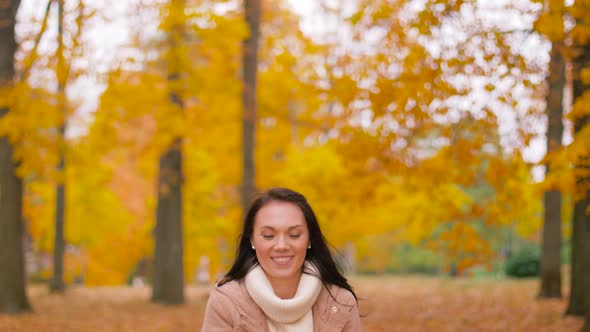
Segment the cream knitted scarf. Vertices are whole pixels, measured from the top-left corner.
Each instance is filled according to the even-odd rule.
[[[297,332],[301,331],[306,332],[313,331],[313,324],[312,307],[316,300],[321,290],[322,284],[319,278],[310,274],[302,273],[296,293],[294,297],[290,299],[281,299],[275,294],[269,280],[259,264],[246,275],[245,280],[246,289],[254,301],[263,311],[266,314],[268,327],[271,332]],[[317,274],[317,270],[311,262],[306,261],[303,269]]]

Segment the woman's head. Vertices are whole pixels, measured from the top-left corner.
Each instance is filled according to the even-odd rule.
[[[311,248],[309,233],[306,220],[301,209],[292,202],[284,201],[271,201],[259,208],[254,218],[252,233],[250,237],[251,248],[255,251],[257,260],[272,284],[277,281],[298,283],[307,252]]]
[[[256,197],[245,214],[242,231],[238,245],[236,258],[230,270],[221,282],[240,279],[244,277],[252,267],[259,263],[269,278],[288,278],[300,273],[305,259],[312,262],[318,270],[322,281],[326,284],[334,284],[353,291],[338,269],[322,233],[317,219],[311,207],[303,195],[292,190],[284,188],[272,188]]]

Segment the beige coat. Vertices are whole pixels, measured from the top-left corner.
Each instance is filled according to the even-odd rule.
[[[268,328],[265,315],[258,305],[252,300],[247,291],[243,281],[231,281],[212,290],[207,305],[201,332],[224,332],[231,331],[254,332],[268,332]],[[324,286],[312,308],[314,332],[354,332],[361,331],[361,327],[358,306],[353,296],[349,291],[334,285],[329,285],[333,298]]]

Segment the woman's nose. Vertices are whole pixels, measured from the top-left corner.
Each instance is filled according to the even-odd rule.
[[[276,246],[278,249],[287,248],[288,246],[287,240],[285,236],[278,236]]]

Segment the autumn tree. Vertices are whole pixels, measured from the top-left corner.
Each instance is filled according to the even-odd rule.
[[[76,69],[72,69],[75,58],[80,55],[81,45],[82,26],[85,19],[85,7],[83,1],[69,2],[69,10],[65,1],[48,0],[44,15],[38,32],[33,37],[25,36],[23,42],[23,51],[17,59],[19,67],[18,82],[13,96],[16,107],[4,125],[9,128],[16,141],[18,156],[21,162],[19,170],[28,179],[25,183],[25,204],[31,195],[38,194],[28,190],[42,182],[54,184],[54,193],[50,199],[55,205],[50,212],[55,223],[52,231],[53,243],[47,246],[53,250],[54,262],[50,285],[51,291],[61,292],[65,289],[64,274],[64,258],[66,223],[66,210],[65,179],[67,171],[65,166],[68,153],[68,142],[65,136],[68,122],[71,118],[74,104],[68,101],[67,92],[69,84],[79,77],[83,65],[77,64]],[[43,48],[39,46],[41,41],[47,34],[52,8],[58,8],[55,22],[57,42],[49,44],[56,47]],[[37,219],[30,219],[30,206],[26,203],[24,211],[29,221],[29,231],[38,229]]]
[[[57,65],[56,69],[58,110],[61,114],[62,120],[58,130],[58,160],[57,170],[61,175],[65,170],[65,153],[64,149],[66,126],[66,86],[67,76],[64,52],[64,0],[57,0],[57,28],[58,32],[57,51]],[[64,259],[65,241],[64,234],[65,212],[65,182],[61,179],[57,181],[56,190],[55,226],[54,241],[53,272],[50,284],[50,290],[53,292],[63,292],[65,289],[64,274]]]
[[[254,154],[255,148],[255,138],[257,115],[257,82],[258,60],[258,43],[260,31],[261,4],[262,0],[244,0],[243,5],[245,19],[249,32],[248,37],[243,41],[242,70],[242,78],[243,82],[242,93],[242,105],[243,109],[242,122],[242,176],[240,192],[242,208],[245,211],[256,190]]]
[[[286,1],[244,2],[244,7],[217,6],[214,1],[141,1],[127,21],[143,34],[120,48],[119,66],[105,74],[105,89],[86,135],[69,140],[68,168],[64,175],[68,186],[67,219],[83,222],[66,224],[69,245],[81,251],[84,281],[88,284],[121,284],[136,274],[134,267],[138,261],[150,262],[152,253],[158,272],[154,271],[154,301],[166,284],[174,286],[170,294],[182,294],[181,284],[192,277],[202,255],[210,258],[210,277],[220,272],[231,252],[231,243],[239,224],[240,206],[248,203],[245,187],[287,185],[307,194],[330,241],[339,248],[355,246],[364,267],[383,272],[392,259],[383,249],[405,242],[417,246],[426,244],[446,262],[458,263],[460,272],[495,259],[494,233],[505,228],[516,229],[523,236],[536,232],[539,205],[527,165],[518,151],[530,137],[531,121],[540,120],[529,93],[542,83],[542,67],[518,53],[519,46],[536,40],[505,21],[492,24],[482,12],[496,11],[496,17],[531,15],[532,10],[480,2],[430,0],[420,7],[405,1],[360,1],[358,11],[351,16],[330,8],[339,2],[325,2],[327,10],[340,16],[334,35],[346,39],[314,42],[302,35],[297,17],[287,9]],[[36,181],[30,183],[27,210],[35,243],[50,252],[53,233],[47,220],[53,213],[53,178],[42,186]],[[29,109],[44,113],[29,113],[18,126],[43,123],[43,131],[55,141],[59,120],[55,95],[35,90]],[[45,150],[56,151],[54,144],[37,144],[36,140],[28,145],[35,150],[23,162],[45,165],[58,163],[57,156],[44,163]],[[256,32],[243,18],[261,10],[258,52],[247,48]],[[504,118],[515,119],[516,129],[502,135],[499,131]],[[248,152],[246,134],[250,130],[258,147]],[[257,176],[246,174],[248,157]],[[112,242],[130,249],[113,252]],[[164,274],[170,261],[177,272]],[[68,262],[66,277],[74,270]]]
[[[546,149],[548,155],[558,150],[561,146],[563,131],[563,101],[565,82],[565,59],[563,54],[564,50],[564,31],[562,14],[564,5],[562,1],[549,1],[547,6],[539,21],[538,28],[541,32],[545,31],[551,42],[551,48],[547,79],[546,112],[547,116]],[[541,279],[539,297],[544,298],[561,298],[562,279],[561,270],[562,223],[561,219],[562,205],[561,192],[556,188],[544,192],[543,200],[544,212],[541,269]],[[550,164],[545,162],[545,174],[551,173]]]
[[[24,228],[22,218],[22,195],[23,189],[22,180],[17,175],[18,163],[14,160],[12,143],[3,134],[0,138],[0,265],[4,268],[0,276],[0,312],[11,313],[31,310],[25,291],[25,261],[23,244]],[[17,48],[15,37],[16,14],[20,3],[19,0],[0,2],[0,38],[2,45],[0,49],[0,88],[3,94],[11,87],[15,74],[14,56]],[[0,106],[0,119],[9,111],[8,105],[4,104]]]
[[[425,239],[444,230],[439,249],[446,247],[449,253],[460,253],[463,257],[462,269],[490,260],[495,256],[485,235],[492,229],[517,226],[529,233],[537,226],[536,205],[526,201],[535,198],[532,188],[526,189],[532,180],[518,150],[526,146],[535,133],[530,123],[539,117],[540,109],[524,101],[535,98],[535,83],[540,67],[536,58],[529,58],[515,46],[529,41],[530,30],[481,14],[492,11],[498,16],[515,15],[524,19],[534,11],[534,4],[526,3],[517,7],[495,3],[432,0],[419,7],[404,1],[361,1],[357,9],[346,21],[352,26],[353,46],[332,56],[332,61],[337,64],[332,77],[333,86],[327,91],[336,105],[335,110],[344,115],[337,130],[346,152],[347,167],[355,171],[353,179],[365,178],[384,185],[380,190],[368,190],[370,185],[353,186],[361,193],[354,202],[378,201],[392,207],[389,214],[382,210],[383,231],[401,234],[405,231],[408,239],[419,245]],[[414,208],[400,225],[391,213],[402,215],[403,205],[385,203],[388,196],[393,200],[406,199],[414,204],[440,205],[440,210]],[[506,118],[513,119],[516,124],[514,132],[492,139],[490,133],[498,134]],[[514,197],[504,184],[503,177],[524,194],[513,204],[503,206],[500,202],[512,201]],[[484,201],[471,193],[490,184],[494,190]],[[354,146],[364,139],[372,140],[371,154],[365,147],[353,154]],[[465,243],[456,243],[457,239],[465,239]],[[378,173],[385,174],[379,182]]]
[[[85,220],[80,226],[70,225],[70,234],[86,255],[85,282],[92,285],[119,284],[134,277],[148,277],[144,268],[139,274],[134,267],[141,261],[152,267],[154,228],[157,206],[157,185],[161,158],[177,137],[182,139],[182,228],[184,280],[192,280],[203,256],[209,259],[210,279],[220,271],[223,260],[231,250],[228,239],[234,237],[239,216],[240,82],[238,76],[241,52],[240,45],[246,34],[242,13],[238,8],[218,14],[207,2],[189,1],[184,11],[172,8],[170,2],[141,3],[129,11],[137,14],[129,21],[133,36],[130,41],[119,48],[122,54],[133,54],[131,58],[123,57],[118,65],[106,75],[106,87],[87,134],[77,139],[72,165],[67,177],[79,179],[71,185],[71,218]],[[124,252],[112,251],[109,244],[116,242],[131,249]],[[182,100],[182,108],[170,101],[171,91]],[[175,67],[181,75],[170,81],[170,72]],[[171,33],[180,23],[183,29],[182,36]],[[83,172],[87,167],[93,167],[94,172]],[[91,198],[83,192],[94,192]]]
[[[265,3],[261,16],[257,93],[257,117],[256,142],[264,142],[257,146],[255,153],[257,175],[256,184],[265,188],[282,185],[276,176],[290,163],[286,160],[297,149],[303,149],[304,142],[314,142],[331,127],[330,116],[323,113],[324,101],[322,97],[325,89],[320,87],[324,79],[321,73],[325,68],[322,62],[330,46],[321,45],[305,34],[299,29],[300,19],[289,9],[285,1],[274,1]],[[319,160],[323,157],[318,155]]]
[[[184,179],[183,168],[183,142],[182,137],[172,137],[172,141],[160,157],[156,215],[154,263],[152,294],[152,301],[168,304],[179,304],[184,302],[184,267],[183,263],[184,247],[182,215],[182,191]],[[184,108],[181,89],[183,85],[181,78],[182,62],[183,57],[179,54],[183,49],[185,4],[183,0],[172,0],[169,5],[168,19],[169,29],[168,33],[169,51],[166,58],[167,62],[169,98],[173,108],[178,112],[183,112]]]
[[[590,29],[587,19],[587,14],[585,10],[587,5],[586,1],[576,1],[571,10],[571,14],[576,21],[576,25],[572,31],[572,37],[574,41],[575,54],[572,60],[573,86],[573,109],[570,115],[574,123],[574,141],[569,148],[574,157],[575,195],[575,202],[573,211],[571,293],[566,314],[582,316],[590,309],[590,253],[590,220],[589,216],[590,196],[590,178],[588,171],[590,166],[586,148],[582,147],[588,139],[589,130],[588,121],[590,114],[589,94],[590,78],[588,74],[590,66],[590,44],[587,37]]]
[[[71,117],[72,104],[68,101],[67,92],[69,83],[73,82],[78,76],[80,70],[72,70],[72,64],[81,46],[82,26],[85,19],[84,14],[85,8],[82,0],[78,1],[71,11],[66,10],[66,0],[49,0],[43,23],[32,51],[29,62],[24,60],[25,74],[41,54],[37,54],[37,45],[45,32],[51,6],[55,4],[57,8],[56,23],[57,36],[55,54],[47,55],[47,59],[56,60],[48,62],[53,66],[56,88],[55,92],[49,98],[55,100],[55,104],[50,107],[51,112],[56,112],[50,117],[46,117],[55,120],[55,127],[48,131],[38,128],[35,136],[43,137],[54,145],[55,151],[51,152],[58,156],[54,171],[43,171],[44,175],[51,177],[55,184],[55,201],[54,218],[55,222],[53,252],[53,272],[49,286],[52,292],[61,292],[65,291],[64,268],[66,217],[66,188],[65,175],[67,171],[66,162],[68,151],[66,136],[68,122]],[[49,126],[54,121],[47,121],[43,126]],[[26,153],[26,158],[34,159]]]
[[[46,148],[54,143],[58,125],[52,121],[56,118],[53,112],[56,107],[54,100],[56,93],[50,91],[37,82],[31,84],[30,78],[33,71],[33,66],[40,59],[39,44],[47,29],[52,1],[48,0],[44,16],[37,34],[23,37],[22,45],[33,45],[28,47],[23,47],[15,59],[18,70],[12,93],[9,99],[12,106],[11,112],[2,119],[3,131],[8,132],[15,144],[14,155],[19,161],[18,171],[22,176],[26,176],[28,181],[24,183],[24,202],[23,213],[28,219],[27,198],[28,194],[27,187],[32,179],[41,178],[53,172],[49,168],[45,168],[46,164],[54,164],[51,158],[52,153],[47,153]],[[42,108],[46,111],[43,119],[39,119],[35,113]],[[50,75],[54,72],[51,67],[43,69]],[[31,222],[28,223],[30,233],[31,227]]]

